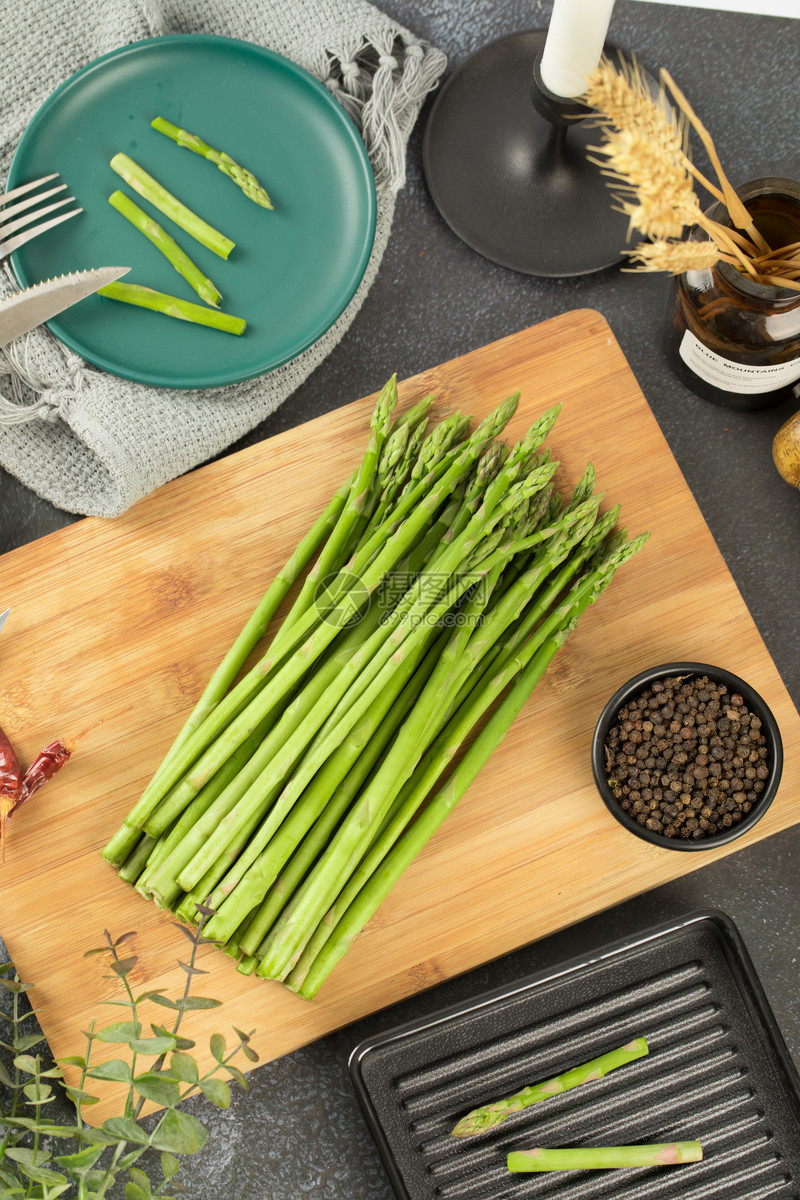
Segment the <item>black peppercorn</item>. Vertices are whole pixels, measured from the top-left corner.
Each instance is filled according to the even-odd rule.
[[[742,696],[703,676],[668,676],[651,684],[621,708],[606,737],[604,751],[609,787],[623,809],[633,814],[640,825],[666,838],[707,839],[741,821],[757,801],[770,774],[769,749],[760,718],[750,713]]]

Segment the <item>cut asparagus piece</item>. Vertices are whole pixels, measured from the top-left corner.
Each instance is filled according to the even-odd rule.
[[[169,137],[179,145],[196,153],[211,162],[236,183],[246,196],[257,204],[270,210],[274,207],[267,192],[252,173],[240,165],[226,153],[215,150],[198,136],[187,131],[158,116],[150,123],[153,128]]]
[[[175,197],[146,171],[127,155],[120,153],[111,158],[110,167],[135,191],[191,236],[220,257],[227,259],[236,244],[200,217]]]
[[[192,323],[204,325],[225,332],[240,335],[246,330],[246,323],[244,319],[139,285],[115,281],[99,289],[98,294],[113,300],[145,308],[165,315]]]
[[[628,1168],[671,1165],[702,1161],[702,1145],[698,1140],[668,1143],[614,1147],[550,1148],[537,1147],[529,1150],[510,1152],[507,1157],[507,1167],[510,1172],[543,1172],[547,1171]]]
[[[606,1053],[586,1063],[568,1070],[548,1080],[524,1088],[511,1095],[473,1109],[462,1118],[451,1131],[451,1136],[461,1138],[473,1136],[496,1127],[512,1114],[553,1096],[572,1089],[590,1081],[601,1078],[617,1068],[645,1056],[649,1053],[645,1037],[639,1037],[617,1049]]]
[[[150,241],[163,254],[178,273],[183,276],[200,298],[214,307],[218,307],[221,299],[221,294],[211,280],[207,278],[190,258],[160,224],[150,217],[133,201],[121,191],[117,190],[109,196],[109,203]]]

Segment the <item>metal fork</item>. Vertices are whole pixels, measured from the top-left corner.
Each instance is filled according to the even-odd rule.
[[[67,185],[62,183],[43,191],[36,191],[59,176],[55,173],[20,186],[0,196],[0,260],[32,239],[83,211],[80,207],[43,220],[49,214],[67,205],[76,203],[72,195],[40,207],[43,201],[66,190]]]

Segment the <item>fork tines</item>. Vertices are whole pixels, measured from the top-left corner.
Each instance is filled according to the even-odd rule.
[[[43,191],[36,190],[57,178],[57,174],[51,174],[18,187],[0,196],[0,259],[31,239],[67,220],[83,211],[80,206],[46,220],[41,219],[68,205],[76,203],[74,197],[68,196],[48,204],[41,203],[66,190],[67,185],[62,183]]]

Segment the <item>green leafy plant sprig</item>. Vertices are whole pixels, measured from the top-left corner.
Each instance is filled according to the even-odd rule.
[[[129,1010],[126,1019],[98,1028],[93,1020],[86,1034],[86,1054],[58,1060],[81,1070],[76,1087],[64,1083],[61,1065],[48,1067],[41,1056],[29,1053],[45,1038],[28,1023],[36,1014],[21,1001],[30,986],[22,982],[11,964],[0,965],[0,987],[12,995],[11,1014],[0,1014],[10,1028],[0,1040],[0,1048],[10,1060],[6,1065],[0,1053],[0,1085],[11,1095],[7,1113],[0,1111],[0,1196],[9,1200],[53,1200],[62,1195],[84,1200],[103,1200],[122,1172],[127,1172],[124,1200],[176,1200],[168,1193],[180,1168],[179,1156],[196,1153],[206,1144],[206,1129],[196,1117],[178,1108],[190,1095],[202,1094],[217,1107],[225,1109],[231,1104],[230,1082],[248,1089],[246,1076],[232,1061],[238,1054],[255,1063],[259,1057],[250,1045],[251,1035],[234,1028],[237,1041],[231,1050],[221,1032],[210,1036],[210,1050],[214,1065],[204,1073],[191,1052],[197,1043],[178,1033],[185,1012],[219,1007],[222,1001],[190,994],[195,976],[207,973],[196,965],[198,949],[212,940],[203,936],[203,925],[212,910],[201,909],[201,921],[194,930],[175,924],[192,945],[188,962],[178,961],[187,978],[181,995],[172,999],[162,988],[135,995],[130,978],[138,960],[123,950],[135,933],[126,933],[115,939],[105,930],[106,944],[85,954],[108,956],[111,975],[121,985],[122,998],[103,1002]],[[88,1089],[92,1080],[122,1082],[127,1090],[121,1115],[109,1117],[97,1129],[84,1124],[83,1109],[99,1101]],[[75,1108],[74,1122],[48,1121],[46,1106],[57,1099],[56,1086],[62,1086]],[[149,1001],[173,1012],[171,1027],[153,1023],[146,1032],[140,1016],[140,1006]],[[160,1152],[162,1181],[154,1188],[147,1174],[134,1164],[148,1151]],[[123,1046],[125,1056],[94,1062],[96,1043]],[[148,1100],[163,1109],[148,1130],[138,1121]],[[61,1154],[52,1151],[52,1140],[71,1142]]]

